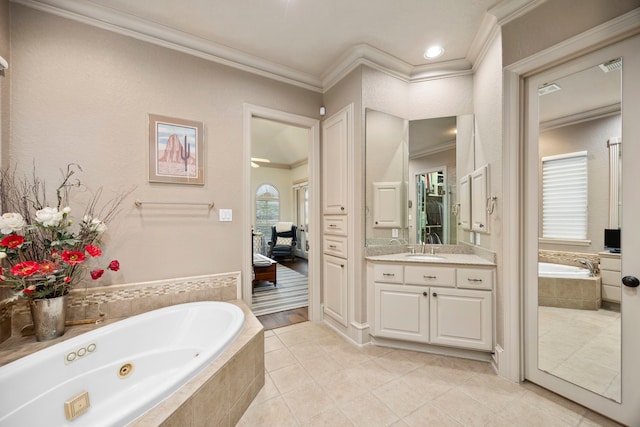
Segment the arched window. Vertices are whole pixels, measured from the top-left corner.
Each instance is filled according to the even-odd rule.
[[[271,239],[271,226],[276,224],[279,220],[279,206],[280,208],[279,191],[273,185],[267,184],[261,184],[256,191],[256,231],[262,232],[266,239]]]

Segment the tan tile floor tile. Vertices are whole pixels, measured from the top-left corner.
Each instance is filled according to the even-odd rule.
[[[342,427],[379,425],[400,427],[483,426],[490,427],[619,426],[614,423],[574,403],[530,383],[514,384],[496,376],[488,363],[370,345],[359,347],[350,343],[326,325],[305,322],[265,333],[265,363],[267,370],[265,385],[239,422],[237,426],[285,426],[321,426]]]
[[[291,392],[284,394],[283,397],[296,419],[303,424],[309,421],[314,417],[325,411],[335,409],[335,403],[322,388],[312,382],[310,382]]]
[[[494,415],[493,411],[484,405],[465,394],[458,387],[449,391],[443,395],[433,400],[430,404],[439,409],[463,425],[468,426],[484,426]]]
[[[345,415],[344,415],[339,409],[335,408],[330,410],[322,412],[311,419],[307,422],[301,424],[302,426],[309,427],[353,427],[354,425],[349,418]]]
[[[368,427],[387,426],[399,420],[399,417],[395,414],[379,399],[371,393],[366,393],[346,404],[342,405],[340,408],[345,415],[357,426]]]
[[[267,372],[273,372],[282,368],[295,365],[298,363],[297,361],[289,349],[285,347],[269,352],[265,354],[265,368]]]

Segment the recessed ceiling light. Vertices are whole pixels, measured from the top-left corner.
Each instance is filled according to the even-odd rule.
[[[433,46],[429,48],[428,48],[423,56],[427,59],[433,59],[439,57],[444,53],[444,49],[440,46]]]
[[[251,159],[252,162],[256,162],[269,163],[270,161],[269,159],[253,157]]]

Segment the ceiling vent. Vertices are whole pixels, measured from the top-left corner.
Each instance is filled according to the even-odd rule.
[[[622,61],[621,57],[616,59],[612,60],[599,65],[600,69],[604,72],[607,73],[616,70],[621,70],[622,68]]]
[[[544,85],[539,88],[539,94],[540,96],[545,95],[561,90],[561,87],[555,83],[549,83]]]

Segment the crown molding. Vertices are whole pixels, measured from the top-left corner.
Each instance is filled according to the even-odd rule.
[[[446,151],[456,148],[456,141],[454,140],[452,141],[446,142],[433,147],[429,147],[425,149],[416,152],[410,153],[409,158],[411,160],[422,157]]]
[[[356,45],[346,52],[319,77],[284,66],[205,39],[172,29],[166,26],[89,2],[79,2],[75,0],[10,0],[15,3],[154,44],[237,69],[320,93],[324,93],[360,65],[366,65],[406,82],[415,82],[473,74],[475,66],[486,52],[490,43],[499,31],[499,26],[529,11],[547,0],[504,0],[489,10],[485,17],[468,53],[466,58],[417,66],[412,65],[367,44]]]
[[[621,110],[621,106],[619,102],[614,104],[585,111],[557,118],[541,122],[539,125],[541,131],[545,131],[565,126],[578,124],[584,122],[608,117],[620,114]]]
[[[547,1],[548,0],[504,0],[499,3],[488,10],[488,13],[496,17],[498,26],[501,26],[524,15]]]

